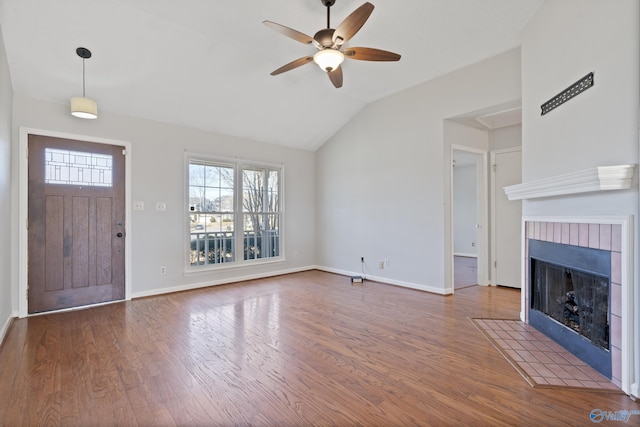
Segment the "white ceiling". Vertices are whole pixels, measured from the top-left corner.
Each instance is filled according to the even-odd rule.
[[[313,63],[277,76],[269,76],[270,72],[294,59],[314,53],[315,47],[296,42],[264,26],[261,21],[270,20],[312,36],[326,25],[326,10],[319,0],[0,0],[0,20],[15,94],[66,104],[70,97],[82,95],[82,61],[74,51],[81,46],[90,49],[94,56],[86,62],[86,96],[98,100],[99,111],[107,111],[265,142],[311,150],[318,148],[368,103],[518,46],[520,42],[520,31],[544,0],[370,0],[375,6],[372,16],[348,45],[380,48],[402,54],[400,62],[380,63],[348,60],[343,64],[344,86],[336,90],[323,72]],[[331,11],[333,29],[365,0],[337,0]]]

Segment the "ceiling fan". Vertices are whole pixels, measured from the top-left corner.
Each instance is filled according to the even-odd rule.
[[[356,34],[365,23],[374,9],[374,5],[368,2],[364,3],[347,17],[333,30],[330,24],[330,8],[335,4],[335,0],[321,0],[322,4],[327,7],[327,28],[318,31],[313,38],[303,33],[268,20],[263,22],[268,27],[284,35],[304,44],[312,44],[319,50],[313,55],[299,58],[277,69],[270,74],[274,76],[296,68],[314,61],[322,70],[326,71],[330,80],[337,89],[343,86],[343,74],[341,65],[345,58],[368,61],[398,61],[401,56],[395,53],[378,49],[363,47],[344,47],[346,43]]]

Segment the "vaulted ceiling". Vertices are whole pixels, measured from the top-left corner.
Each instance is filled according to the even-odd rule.
[[[277,76],[270,76],[270,72],[294,59],[314,53],[315,48],[282,36],[263,25],[262,21],[271,20],[312,36],[326,25],[326,9],[319,0],[0,0],[0,22],[7,52],[14,94],[65,104],[74,96],[82,96],[82,61],[74,51],[81,46],[90,49],[94,55],[86,63],[86,96],[98,100],[99,110],[163,122],[270,143],[310,150],[318,148],[368,103],[518,46],[521,30],[544,0],[369,0],[376,6],[371,17],[348,45],[373,47],[400,53],[403,58],[398,62],[381,63],[348,60],[343,64],[344,86],[335,89],[323,71],[312,63]],[[330,12],[333,29],[365,0],[337,0]]]

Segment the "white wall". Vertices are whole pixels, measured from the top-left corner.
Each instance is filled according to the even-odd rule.
[[[15,96],[13,116],[14,132],[13,145],[17,147],[19,126],[82,136],[103,138],[130,142],[132,159],[131,200],[145,202],[145,211],[132,211],[132,220],[128,227],[128,235],[132,240],[132,296],[138,296],[187,288],[202,284],[218,283],[303,269],[315,264],[314,230],[315,215],[314,196],[314,153],[271,145],[113,114],[102,110],[97,120],[76,119],[69,114],[67,105],[44,102],[30,98]],[[185,219],[185,178],[184,157],[185,151],[210,155],[244,159],[253,161],[283,164],[285,176],[284,186],[285,220],[283,232],[286,261],[250,267],[225,269],[210,272],[184,275]],[[157,201],[166,202],[167,212],[155,212],[154,207]],[[22,172],[16,167],[13,176],[13,184],[17,186]],[[160,275],[160,266],[167,266],[167,275]],[[14,153],[13,164],[19,164],[18,156]]]
[[[494,129],[489,131],[489,145],[491,151],[496,150],[516,147],[520,147],[522,143],[522,125],[515,125]]]
[[[516,49],[370,104],[316,152],[317,184],[317,263],[328,270],[356,273],[360,271],[360,257],[365,256],[366,273],[391,283],[445,293],[445,283],[450,283],[451,226],[450,215],[450,148],[445,146],[443,135],[444,119],[520,99],[520,54]],[[391,268],[382,270],[377,266],[379,259],[389,259]]]
[[[12,270],[11,257],[11,197],[11,125],[13,93],[4,42],[0,31],[0,342],[2,342],[9,319],[12,315],[12,299],[11,274]]]
[[[459,255],[477,255],[476,222],[477,211],[476,182],[476,165],[475,164],[457,165],[453,170],[453,220],[454,236],[453,240],[454,254]]]
[[[640,3],[636,0],[563,0],[545,2],[523,31],[522,42],[523,156],[523,183],[539,179],[598,166],[639,163],[638,151],[640,74]],[[632,189],[523,201],[523,215],[633,215],[635,235],[634,275],[632,282],[637,297],[640,287],[638,281],[639,263],[638,191],[636,170],[636,178]],[[594,72],[594,86],[545,115],[541,116],[539,106],[590,72]],[[636,386],[640,369],[640,359],[637,346],[633,358]],[[635,308],[635,343],[640,342],[637,302]]]
[[[563,0],[545,3],[523,31],[522,53],[523,95],[523,182],[534,180],[603,165],[638,163],[638,108],[639,4],[637,0],[604,1],[600,0]],[[558,214],[563,213],[600,214],[633,213],[637,211],[637,187],[630,191],[589,194],[561,199],[528,201],[523,204],[523,214]],[[540,115],[539,106],[591,71],[595,73],[594,86],[544,116]]]

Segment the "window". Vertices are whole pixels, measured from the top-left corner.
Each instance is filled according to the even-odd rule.
[[[250,167],[242,170],[243,182],[243,222],[244,244],[244,259],[270,258],[279,256],[279,230],[280,216],[278,187],[279,183],[279,171],[271,169]]]
[[[188,175],[189,267],[197,267],[237,264],[280,257],[280,233],[282,217],[281,206],[281,168],[278,167],[194,158],[189,158],[188,163]]]

